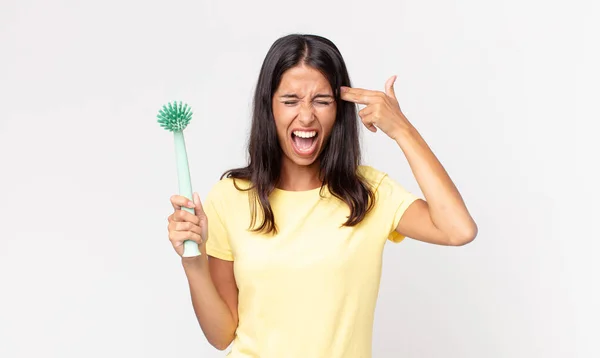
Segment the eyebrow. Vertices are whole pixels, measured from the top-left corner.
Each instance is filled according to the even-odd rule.
[[[313,99],[322,98],[327,98],[331,99],[335,98],[331,95],[327,94],[318,94],[314,96]],[[296,94],[283,94],[285,95],[281,95],[280,98],[290,98],[299,99],[299,96]]]

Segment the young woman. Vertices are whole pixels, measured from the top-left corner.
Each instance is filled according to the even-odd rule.
[[[398,243],[406,237],[434,244],[453,246],[463,245],[475,239],[477,228],[454,184],[423,139],[401,111],[393,87],[395,76],[386,81],[384,92],[352,88],[344,61],[336,46],[326,38],[310,35],[289,35],[277,40],[266,55],[257,83],[249,148],[249,164],[245,167],[228,171],[210,191],[202,204],[196,193],[192,203],[180,195],[170,198],[175,212],[168,218],[169,237],[177,254],[182,255],[184,239],[199,243],[202,256],[181,259],[189,284],[194,309],[203,333],[214,347],[223,350],[233,343],[229,357],[302,358],[370,357],[373,319],[380,279],[383,247],[387,239]],[[358,116],[370,131],[382,130],[400,149],[389,158],[399,165],[405,156],[424,195],[425,201],[410,193],[384,173],[360,163]],[[196,216],[180,209],[184,206],[194,208]],[[356,104],[367,105],[357,115]]]

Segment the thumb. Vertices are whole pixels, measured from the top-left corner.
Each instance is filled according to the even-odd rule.
[[[394,87],[395,79],[396,81],[397,77],[398,76],[394,75],[387,80],[385,86],[385,91],[387,95],[395,99],[396,99],[396,97]]]
[[[195,206],[195,212],[196,216],[205,216],[205,212],[204,212],[202,204],[198,193],[194,191],[193,195],[193,199]]]

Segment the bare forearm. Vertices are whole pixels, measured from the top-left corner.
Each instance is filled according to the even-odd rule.
[[[469,213],[459,192],[444,168],[422,137],[414,127],[409,126],[396,137],[396,141],[404,153],[415,177],[427,201],[432,222],[453,241],[463,243],[473,240],[477,232],[476,224]]]
[[[237,324],[234,319],[232,314],[226,303],[220,296],[215,286],[212,281],[207,260],[203,257],[198,257],[194,258],[184,258],[182,262],[189,284],[193,307],[201,328],[209,343],[218,349],[224,350],[232,341],[234,337]]]

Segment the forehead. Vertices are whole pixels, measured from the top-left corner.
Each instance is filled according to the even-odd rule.
[[[332,92],[330,84],[324,75],[316,69],[306,66],[298,66],[288,70],[283,74],[277,93],[284,92],[291,92],[299,94],[306,93],[313,93],[317,92],[330,93]]]

